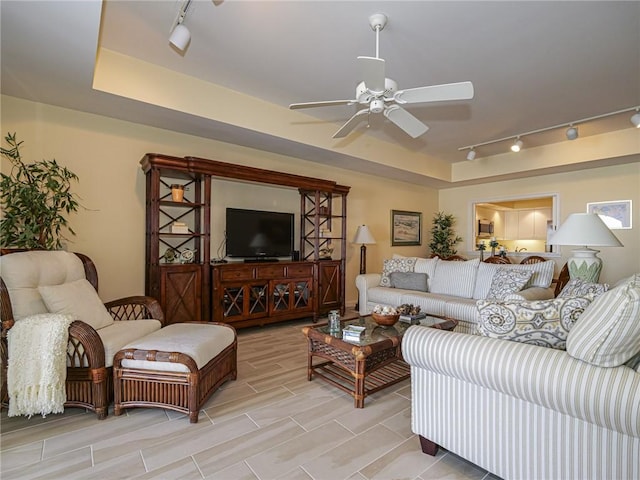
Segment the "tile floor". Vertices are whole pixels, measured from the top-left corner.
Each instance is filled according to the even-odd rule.
[[[202,410],[198,424],[190,424],[185,415],[158,409],[131,409],[118,418],[110,414],[106,420],[98,421],[94,414],[80,409],[68,409],[64,414],[30,418],[9,418],[4,409],[0,419],[1,435],[1,479],[173,479],[320,480],[409,479],[420,480],[443,479],[498,479],[493,475],[442,449],[435,458],[422,454],[417,437],[410,430],[410,380],[405,381],[367,398],[364,409],[354,409],[352,398],[321,380],[306,381],[306,341],[300,330],[309,321],[295,321],[276,326],[239,330],[238,379],[225,385],[213,395]]]

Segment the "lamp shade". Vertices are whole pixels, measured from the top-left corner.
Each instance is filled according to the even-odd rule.
[[[566,220],[551,237],[549,243],[553,245],[600,246],[623,246],[622,244],[597,214],[581,213],[573,213]]]
[[[567,262],[570,278],[579,278],[588,282],[597,282],[602,268],[602,260],[597,257],[598,250],[591,249],[590,246],[623,246],[603,221],[597,214],[581,213],[570,214],[567,219],[551,237],[549,243],[553,245],[568,245],[583,246],[583,248],[574,249],[571,256]]]
[[[366,225],[359,225],[356,234],[354,238],[353,243],[360,244],[375,244],[376,242],[370,231]]]

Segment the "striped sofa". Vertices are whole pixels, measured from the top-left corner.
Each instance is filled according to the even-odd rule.
[[[566,351],[482,336],[443,331],[419,326],[411,326],[403,337],[402,348],[404,358],[411,366],[412,396],[412,431],[419,435],[424,453],[436,454],[439,445],[505,479],[640,479],[640,273],[631,282],[616,288],[599,297],[585,310],[569,333]]]
[[[459,321],[455,331],[463,333],[475,333],[478,320],[477,300],[486,298],[489,293],[493,278],[500,269],[521,270],[532,271],[532,277],[523,289],[509,296],[514,299],[531,300],[539,300],[553,298],[555,290],[551,286],[554,276],[555,262],[551,260],[534,264],[513,264],[505,265],[482,262],[477,259],[465,261],[447,261],[436,258],[403,257],[394,254],[394,258],[384,261],[382,273],[359,274],[356,278],[356,286],[359,292],[359,313],[363,315],[370,314],[376,305],[396,307],[403,304],[411,304],[420,306],[422,311],[428,314],[451,317]],[[393,275],[405,275],[403,283],[394,284]],[[426,279],[423,283],[412,282],[411,276]]]

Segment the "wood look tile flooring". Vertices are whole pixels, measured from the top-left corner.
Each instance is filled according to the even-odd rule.
[[[239,330],[238,379],[225,385],[213,395],[202,410],[198,424],[190,424],[187,416],[159,409],[131,409],[118,418],[110,413],[106,420],[98,421],[93,413],[78,409],[67,409],[64,414],[27,418],[9,418],[5,409],[1,416],[1,479],[212,479],[281,480],[448,479],[494,479],[498,478],[443,449],[435,458],[421,453],[418,438],[411,432],[410,379],[367,398],[364,409],[355,409],[351,397],[319,379],[308,382],[306,375],[306,340],[300,330],[310,321],[301,320],[268,327]]]

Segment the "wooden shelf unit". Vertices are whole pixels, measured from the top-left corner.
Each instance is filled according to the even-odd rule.
[[[178,157],[149,153],[140,162],[146,177],[146,264],[145,289],[147,294],[159,299],[169,323],[206,320],[228,322],[238,327],[264,324],[304,316],[317,317],[332,309],[344,310],[346,242],[346,197],[350,188],[327,180],[267,170],[194,157]],[[210,264],[211,210],[211,177],[231,179],[297,188],[301,197],[300,262],[287,262],[247,264]],[[168,248],[179,252],[189,249],[195,252],[192,263],[166,263],[163,255]],[[173,182],[186,185],[184,202],[171,202],[170,186]],[[176,221],[186,222],[190,228],[187,234],[171,234],[171,224]],[[332,259],[320,259],[323,247],[333,247]]]

